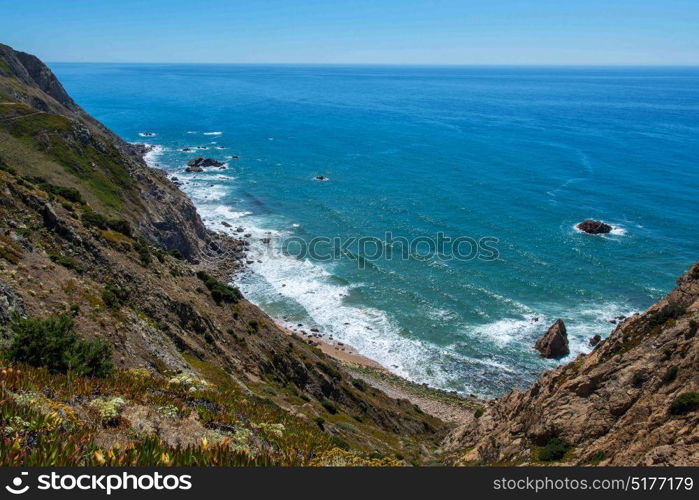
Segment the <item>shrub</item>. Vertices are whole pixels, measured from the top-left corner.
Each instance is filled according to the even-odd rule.
[[[70,371],[78,375],[103,377],[109,375],[113,369],[111,358],[111,350],[108,345],[98,340],[88,341],[81,340],[74,330],[74,323],[73,319],[65,315],[44,319],[14,319],[10,326],[13,335],[6,355],[10,360],[29,364],[35,366],[46,366],[50,371],[64,373]]]
[[[336,405],[331,401],[326,399],[321,402],[322,406],[331,414],[336,414],[338,411]]]
[[[0,160],[0,170],[7,172],[13,175],[17,175],[17,170],[12,167],[8,166],[4,161]]]
[[[339,448],[344,451],[349,451],[350,449],[350,445],[345,441],[339,437],[337,436],[332,436],[331,441],[337,448]]]
[[[106,399],[98,398],[90,402],[90,406],[96,410],[99,415],[102,426],[114,426],[119,422],[122,409],[126,405],[126,401],[119,397],[111,397],[113,398]]]
[[[594,453],[590,458],[590,463],[595,465],[602,461],[606,459],[606,455],[604,451],[599,450]]]
[[[678,367],[676,366],[671,366],[666,372],[663,377],[663,382],[667,384],[672,382],[676,379],[678,372]]]
[[[121,307],[128,299],[128,291],[118,286],[107,284],[102,293],[102,299],[106,306],[111,309],[115,309]]]
[[[563,458],[569,449],[571,447],[562,440],[556,437],[550,439],[547,444],[539,449],[538,454],[538,458],[540,461],[547,462],[559,460]]]
[[[354,378],[352,378],[351,381],[352,385],[357,389],[363,392],[367,391],[366,390],[366,385],[364,381],[360,379]]]
[[[689,393],[684,393],[675,398],[671,404],[669,410],[670,414],[675,415],[684,415],[699,408],[699,392],[687,392]]]
[[[110,219],[92,210],[88,210],[82,214],[81,219],[84,225],[90,227],[96,227],[104,230],[111,229],[125,235],[126,236],[131,237],[133,233],[130,223],[123,219]]]
[[[148,266],[152,261],[150,250],[148,243],[143,237],[138,237],[134,246],[135,249],[139,255],[141,262],[144,266]]]
[[[172,249],[167,252],[167,253],[176,259],[180,260],[184,260],[185,258],[181,251],[177,249]]]
[[[256,332],[259,328],[259,324],[257,320],[253,319],[248,322],[248,327],[249,325],[250,329]]]
[[[330,363],[322,361],[318,361],[317,364],[318,368],[334,379],[341,379],[342,377],[341,373],[336,369]]]
[[[102,229],[108,229],[108,219],[102,215],[96,212],[90,210],[84,212],[81,217],[81,220],[85,226],[92,227],[96,227]]]
[[[222,302],[235,304],[243,297],[238,288],[223,284],[203,271],[197,272],[197,277],[202,281],[209,290],[215,302],[220,305]]]
[[[638,388],[642,387],[644,382],[645,382],[645,376],[644,372],[638,372],[634,374],[632,381],[633,386]]]
[[[36,177],[24,177],[23,180],[34,184],[41,189],[46,192],[63,198],[71,202],[85,204],[80,191],[74,188],[51,184],[42,177],[34,176]]]
[[[82,267],[72,258],[67,256],[63,256],[58,254],[48,254],[51,261],[64,267],[74,270],[78,272],[82,272]]]
[[[474,413],[474,417],[477,419],[481,417],[484,413],[484,409],[481,407],[480,407],[476,409]]]
[[[130,223],[126,220],[122,219],[109,219],[106,224],[109,228],[122,234],[126,236],[131,237],[133,233]]]

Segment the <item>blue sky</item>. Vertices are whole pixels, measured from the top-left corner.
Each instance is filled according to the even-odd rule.
[[[0,0],[0,41],[49,61],[306,63],[439,64],[699,64],[699,0],[400,0],[260,0],[256,1],[214,0],[84,1]]]

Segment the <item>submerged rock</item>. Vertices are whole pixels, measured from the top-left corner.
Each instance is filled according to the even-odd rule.
[[[329,178],[325,176],[321,175],[319,175],[315,177],[314,180],[321,182],[325,182],[329,180]]]
[[[534,348],[539,351],[542,357],[550,359],[553,358],[560,358],[569,354],[568,340],[566,328],[564,322],[559,318],[536,343]]]
[[[589,219],[587,219],[582,222],[576,225],[577,229],[590,234],[604,234],[609,233],[613,227],[600,221]]]

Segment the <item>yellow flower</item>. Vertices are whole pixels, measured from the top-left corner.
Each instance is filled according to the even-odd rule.
[[[101,465],[105,464],[106,462],[105,458],[101,449],[99,449],[93,453],[96,461]]]
[[[168,465],[168,467],[171,463],[171,458],[170,458],[168,453],[167,452],[163,452],[160,457],[160,462],[164,465]]]
[[[203,437],[201,443],[201,448],[204,450],[208,449],[208,441],[206,437]]]

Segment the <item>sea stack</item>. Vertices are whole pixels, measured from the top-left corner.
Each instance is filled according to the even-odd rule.
[[[582,222],[576,225],[577,229],[590,234],[604,234],[609,233],[613,227],[600,221],[589,219],[587,219]]]
[[[202,168],[207,167],[219,167],[224,165],[224,163],[210,158],[197,157],[187,162],[188,167],[198,167]]]
[[[563,357],[569,354],[568,340],[566,328],[564,322],[559,318],[536,343],[534,348],[540,352],[541,357],[551,359],[555,359]]]

